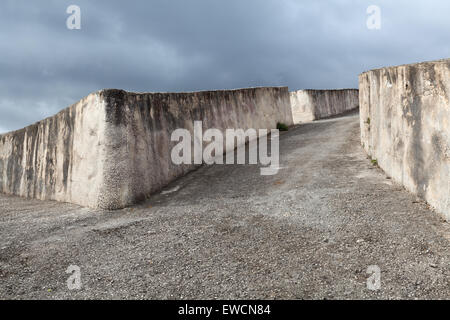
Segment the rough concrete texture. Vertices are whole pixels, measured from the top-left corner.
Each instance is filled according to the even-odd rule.
[[[213,128],[218,129],[225,134],[225,129],[275,129],[278,121],[289,125],[293,124],[289,101],[288,87],[278,88],[257,88],[226,91],[210,91],[190,93],[152,93],[140,94],[118,91],[106,97],[107,113],[107,127],[106,137],[110,144],[110,151],[106,152],[106,183],[109,187],[108,194],[107,208],[121,208],[145,199],[149,195],[167,185],[169,182],[195,168],[195,165],[176,165],[171,160],[171,149],[179,142],[170,142],[172,131],[181,128],[188,129],[194,138],[194,121],[199,120],[203,121],[203,129]]]
[[[172,148],[177,142],[170,142],[171,133],[177,128],[186,128],[193,132],[193,121],[203,120],[203,129],[216,128],[221,130],[238,128],[273,129],[279,121],[291,126],[292,122],[288,89],[284,87],[270,88],[256,88],[222,91],[210,91],[187,93],[132,93],[121,90],[103,90],[92,94],[55,116],[23,129],[0,136],[0,192],[33,198],[63,201],[94,208],[113,209],[122,208],[142,200],[171,181],[193,169],[194,165],[175,166],[170,158]]]
[[[357,109],[359,105],[358,89],[341,89],[339,90],[302,90],[291,92],[290,95],[291,105],[294,123],[297,124],[303,122],[307,122],[322,119],[341,114]]]
[[[99,94],[95,93],[85,98],[54,116],[20,130],[0,135],[0,192],[31,198],[56,200],[70,202],[86,206],[97,206],[102,190],[103,183],[104,135],[105,126],[104,115],[104,103]]]
[[[280,134],[280,159],[283,169],[275,176],[261,176],[259,166],[243,165],[222,165],[204,166],[173,182],[161,193],[134,207],[111,212],[83,208],[73,205],[0,195],[0,299],[82,299],[86,298],[163,299],[388,299],[450,299],[450,250],[450,226],[429,209],[428,205],[391,180],[367,158],[359,143],[360,135],[358,115],[304,124]],[[69,275],[65,272],[70,265],[80,266],[82,290],[68,290],[66,283]],[[367,287],[367,267],[377,265],[381,270],[381,290],[372,292]]]
[[[360,86],[360,102],[361,114],[360,123],[362,144],[367,152],[388,175],[414,193],[425,199],[442,214],[448,221],[450,217],[450,63],[450,59],[374,70],[361,74],[359,78]]]

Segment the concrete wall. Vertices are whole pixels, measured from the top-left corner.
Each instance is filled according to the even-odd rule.
[[[358,90],[356,89],[342,89],[340,90],[302,90],[291,92],[290,97],[294,123],[306,122],[320,119],[344,113],[351,110],[357,109],[359,105]]]
[[[362,144],[369,155],[378,161],[379,166],[396,181],[404,185],[407,189],[425,199],[450,221],[450,63],[450,59],[439,61],[393,67],[374,70],[361,74],[359,78],[360,88],[360,119]]]
[[[55,116],[23,129],[0,136],[0,191],[21,196],[70,202],[95,208],[112,209],[123,208],[147,197],[152,193],[159,190],[171,181],[193,169],[194,165],[174,166],[170,157],[172,148],[177,142],[170,142],[171,133],[177,128],[185,128],[193,132],[193,121],[203,120],[203,129],[216,128],[221,130],[238,128],[271,129],[280,121],[288,125],[293,124],[287,87],[275,88],[254,88],[237,90],[184,93],[132,93],[119,90],[103,90],[92,94]]]
[[[47,199],[77,203],[81,205],[96,207],[103,182],[103,161],[96,161],[104,158],[103,138],[105,126],[103,102],[98,94],[92,94],[54,116],[20,130],[0,135],[0,192],[44,200]]]

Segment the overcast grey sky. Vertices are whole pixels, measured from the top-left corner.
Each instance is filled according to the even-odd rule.
[[[288,85],[291,90],[306,88],[336,88],[357,87],[357,77],[360,72],[378,67],[445,58],[450,57],[450,0],[409,1],[333,0],[326,1],[276,0],[149,0],[145,1],[79,0],[1,0],[0,6],[0,132],[18,129],[55,113],[94,91],[105,88],[119,88],[135,91],[187,91],[257,86]],[[67,8],[71,3],[81,7],[81,30],[70,30],[66,28]],[[378,5],[381,9],[381,30],[369,30],[365,24],[369,15],[365,12],[370,5]]]

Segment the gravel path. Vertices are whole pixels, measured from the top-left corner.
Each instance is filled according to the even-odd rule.
[[[387,178],[383,172],[371,164],[360,147],[358,115],[350,115],[298,126],[281,135],[280,145],[282,170],[276,176],[260,176],[258,166],[213,166],[203,167],[170,185],[166,191],[135,207],[115,212],[102,212],[54,202],[44,202],[0,195],[0,299],[124,298],[129,299],[330,299],[427,298],[450,299],[450,226],[426,205]],[[66,283],[69,264],[80,266],[82,290],[68,290]],[[381,271],[381,289],[373,292],[367,288],[367,267],[377,265]]]

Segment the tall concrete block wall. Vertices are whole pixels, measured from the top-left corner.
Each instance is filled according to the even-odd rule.
[[[20,130],[5,134],[0,136],[0,192],[26,197],[69,202],[92,208],[119,209],[140,201],[178,177],[195,168],[194,165],[174,165],[171,160],[171,149],[178,142],[171,142],[171,134],[175,129],[184,128],[189,130],[193,136],[193,121],[203,121],[203,129],[216,128],[221,130],[242,128],[267,129],[276,128],[277,122],[293,125],[287,86],[220,91],[210,91],[187,93],[133,93],[120,90],[103,90],[92,94],[72,106],[52,117]]]
[[[325,118],[332,116],[341,114],[358,108],[359,104],[359,94],[357,89],[342,89],[338,90],[301,90],[290,92],[290,98],[294,123],[298,123],[312,121]]]
[[[104,115],[105,106],[100,94],[92,94],[54,116],[20,130],[0,135],[0,192],[31,198],[46,199],[76,203],[85,206],[97,207],[102,192],[103,180],[103,160],[105,156],[104,141],[105,124]]]
[[[402,184],[410,191],[423,198],[448,220],[450,220],[450,65],[450,59],[438,61],[392,67],[369,71],[359,75],[360,93],[360,120],[362,145],[368,154],[377,161],[380,167],[397,182]]]

